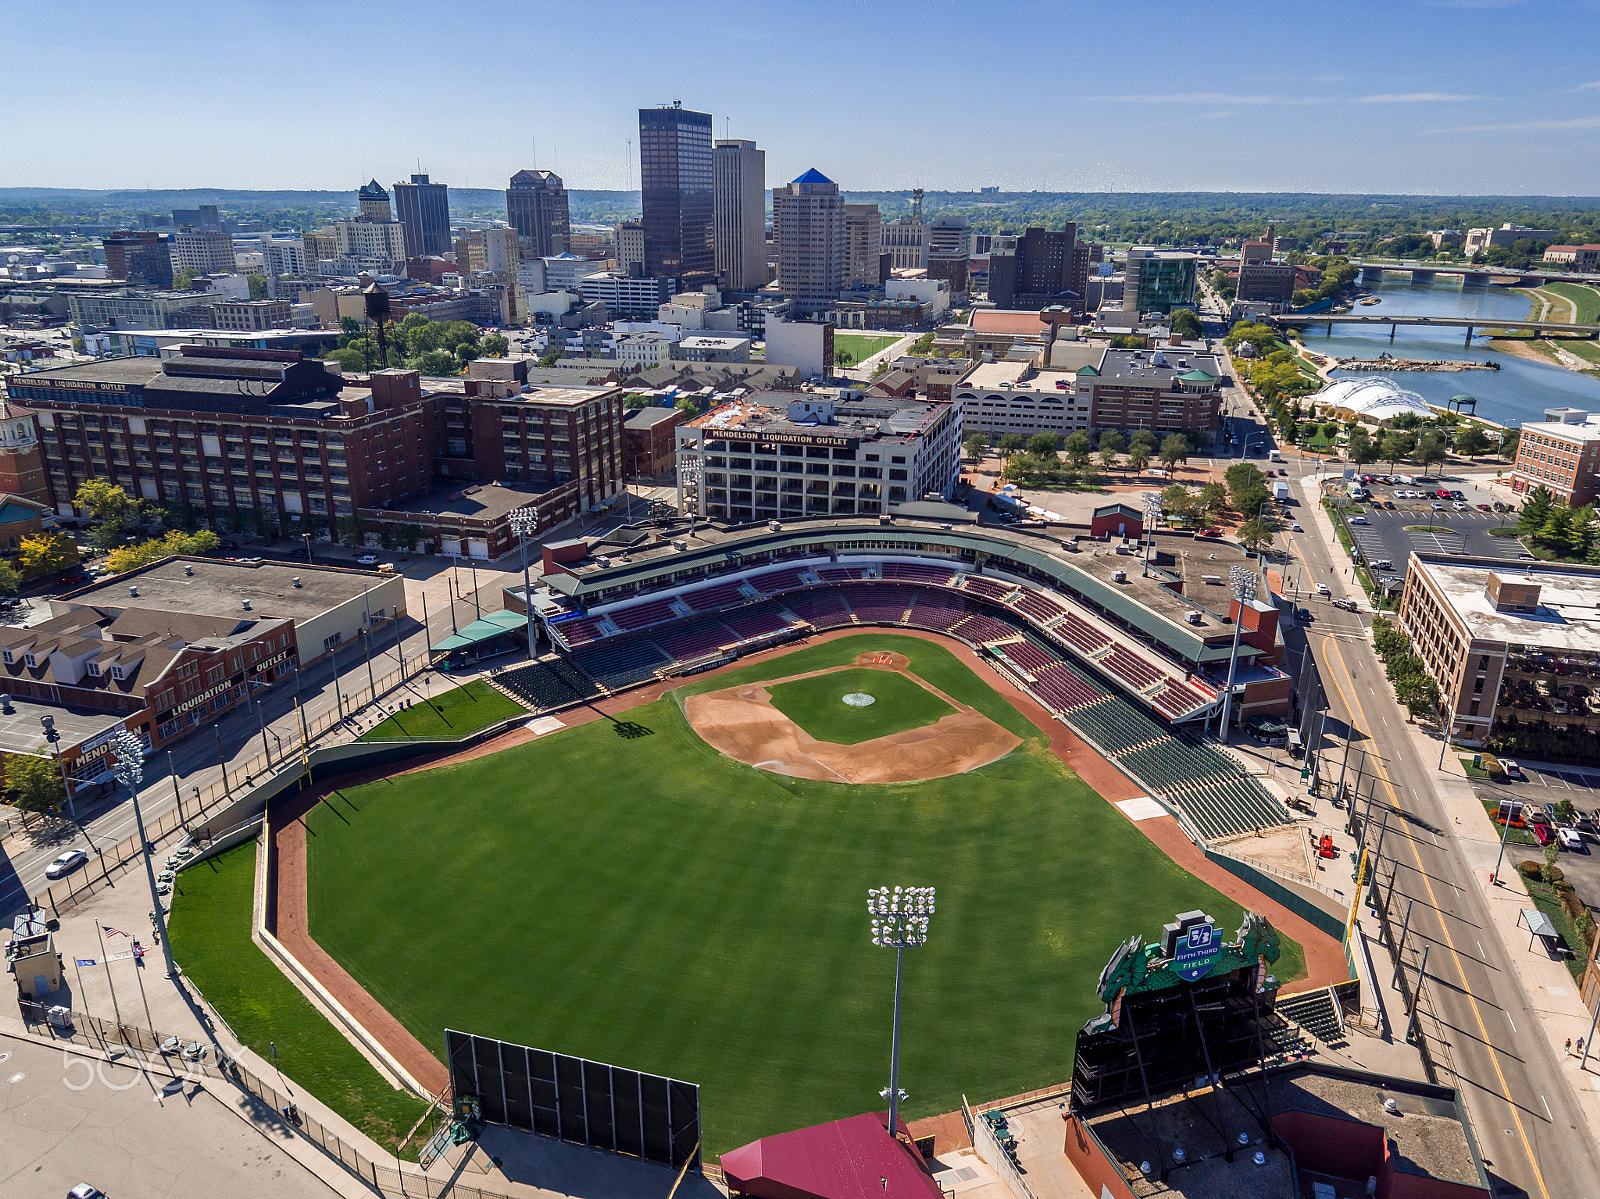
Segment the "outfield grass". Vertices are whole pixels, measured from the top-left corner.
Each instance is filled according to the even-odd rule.
[[[416,703],[386,719],[361,737],[363,741],[433,738],[459,738],[503,720],[527,713],[527,709],[485,682],[477,680],[434,697],[425,703]]]
[[[920,677],[1030,739],[1009,756],[971,773],[921,783],[853,786],[778,777],[720,756],[687,727],[675,695],[629,711],[626,726],[599,720],[488,756],[342,791],[310,815],[310,921],[317,940],[424,1043],[442,1055],[447,1026],[699,1082],[709,1154],[763,1135],[876,1108],[887,1079],[894,955],[870,946],[864,892],[876,884],[935,884],[940,900],[926,946],[907,954],[902,1071],[910,1119],[956,1109],[963,1094],[993,1098],[1068,1079],[1076,1030],[1101,1009],[1094,983],[1118,942],[1134,932],[1153,938],[1175,913],[1201,907],[1232,930],[1243,915],[1238,905],[1184,872],[1047,751],[1045,736],[941,646],[911,638],[872,634],[825,643],[693,685],[697,691],[849,662],[866,649],[905,652]],[[1300,947],[1289,942],[1275,973],[1287,980],[1305,973]]]
[[[917,683],[895,672],[865,668],[854,668],[768,686],[773,705],[818,741],[840,744],[852,744],[931,724],[957,710]],[[877,702],[861,709],[843,703],[843,695],[856,692],[872,694]]]
[[[425,1102],[392,1086],[307,999],[251,939],[256,848],[248,842],[188,869],[179,876],[180,894],[168,922],[174,958],[247,1046],[269,1062],[276,1043],[281,1072],[391,1152],[424,1112]],[[411,1145],[409,1156],[414,1159],[418,1145]]]

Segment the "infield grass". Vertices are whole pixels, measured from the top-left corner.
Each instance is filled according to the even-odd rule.
[[[905,653],[915,674],[1028,738],[1010,755],[970,773],[918,783],[852,786],[774,776],[717,754],[688,727],[674,695],[629,711],[624,722],[598,720],[481,758],[339,791],[308,817],[311,932],[367,990],[442,1059],[446,1026],[700,1083],[706,1152],[713,1155],[768,1134],[878,1108],[887,1077],[895,955],[869,945],[865,890],[872,885],[936,885],[939,903],[926,946],[907,953],[901,1073],[908,1119],[956,1109],[962,1093],[990,1099],[1068,1079],[1076,1031],[1102,1008],[1093,987],[1111,953],[1131,932],[1154,938],[1175,913],[1200,908],[1236,929],[1241,907],[1179,868],[1048,751],[1046,736],[944,648],[919,639],[872,633],[814,646],[683,688],[699,691],[851,662],[867,649]],[[1304,974],[1302,951],[1285,937],[1278,978]]]
[[[423,1113],[426,1103],[390,1084],[313,1005],[251,939],[256,848],[249,842],[193,866],[179,875],[180,895],[171,912],[169,930],[174,958],[245,1044],[269,1062],[276,1044],[281,1071],[296,1084],[309,1090],[341,1116],[391,1152]],[[408,1146],[408,1156],[414,1161],[420,1142]]]
[[[836,359],[840,353],[848,355],[851,359],[847,366],[854,366],[898,341],[901,335],[883,335],[849,334],[836,332],[834,336],[834,348]]]
[[[482,680],[475,680],[396,713],[361,736],[362,741],[405,740],[423,738],[460,738],[503,720],[527,713],[527,709]]]
[[[774,706],[817,740],[838,744],[852,744],[931,724],[957,711],[926,688],[897,672],[858,667],[767,686]],[[849,693],[872,694],[875,702],[865,707],[852,707],[842,700]]]

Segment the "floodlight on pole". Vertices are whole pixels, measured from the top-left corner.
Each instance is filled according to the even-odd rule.
[[[527,645],[530,662],[535,659],[535,637],[532,616],[531,589],[528,558],[528,539],[537,531],[538,519],[536,510],[531,507],[523,507],[512,510],[507,516],[511,528],[519,537],[521,545],[522,565],[524,580],[524,598],[527,632]]]
[[[1150,553],[1153,546],[1154,536],[1162,515],[1161,496],[1159,492],[1148,491],[1143,493],[1143,517],[1145,544],[1143,574],[1147,577]]]
[[[131,791],[135,818],[147,875],[147,879],[153,904],[152,918],[155,923],[166,966],[165,978],[176,978],[178,972],[171,953],[164,912],[157,886],[152,857],[153,847],[147,838],[142,820],[138,791],[143,778],[143,761],[144,747],[141,738],[124,729],[112,737],[111,750],[116,759],[111,769],[113,776]]]
[[[1230,570],[1233,597],[1238,600],[1239,606],[1231,652],[1218,733],[1219,739],[1226,743],[1229,736],[1229,724],[1244,608],[1246,604],[1254,600],[1257,590],[1257,577],[1252,571],[1234,565]]]
[[[896,949],[896,973],[891,1054],[891,1075],[889,1088],[879,1094],[889,1099],[889,1131],[892,1137],[898,1137],[898,1109],[900,1100],[906,1097],[898,1085],[898,1066],[903,955],[904,948],[925,945],[930,916],[935,912],[935,887],[896,887],[869,888],[868,908],[871,919],[871,939],[875,946]]]

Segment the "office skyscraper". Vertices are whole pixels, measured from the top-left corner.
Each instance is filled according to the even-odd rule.
[[[640,110],[641,197],[645,240],[645,276],[678,279],[691,286],[715,280],[713,139],[711,114],[689,111],[677,104]]]
[[[802,313],[822,312],[834,304],[846,283],[847,247],[845,203],[835,183],[813,168],[783,188],[774,191],[774,231],[778,246],[778,280],[781,293]]]
[[[880,278],[882,247],[881,215],[877,204],[846,204],[847,257],[846,278],[848,286],[877,287],[885,281]]]
[[[714,172],[714,231],[716,267],[720,286],[733,291],[752,291],[765,286],[767,279],[765,252],[766,217],[765,154],[752,140],[716,140],[713,154]]]
[[[397,182],[393,187],[396,215],[403,228],[406,257],[411,258],[447,254],[452,250],[447,185],[430,182],[427,174],[412,174],[410,183]]]
[[[511,177],[506,196],[508,223],[517,230],[520,256],[525,259],[552,257],[567,253],[570,248],[570,224],[568,195],[561,178],[549,170],[521,170]]]
[[[359,219],[370,222],[387,222],[393,219],[391,212],[389,193],[374,179],[358,189]]]

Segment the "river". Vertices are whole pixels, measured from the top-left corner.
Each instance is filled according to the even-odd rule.
[[[1309,326],[1305,340],[1308,350],[1337,356],[1373,358],[1385,350],[1397,357],[1427,360],[1493,360],[1501,364],[1500,371],[1433,372],[1393,372],[1394,381],[1439,405],[1459,394],[1477,398],[1476,415],[1514,428],[1526,421],[1542,421],[1545,408],[1574,407],[1600,413],[1600,379],[1494,351],[1477,335],[1470,347],[1463,345],[1465,330],[1401,325],[1391,344],[1387,327],[1335,326],[1331,339],[1324,331],[1328,326]],[[1444,277],[1432,284],[1411,284],[1402,276],[1390,276],[1372,292],[1381,298],[1381,305],[1353,307],[1352,312],[1373,316],[1391,314],[1493,319],[1526,319],[1531,308],[1527,294],[1496,286],[1465,286]],[[1335,377],[1373,378],[1372,374],[1335,371]]]

